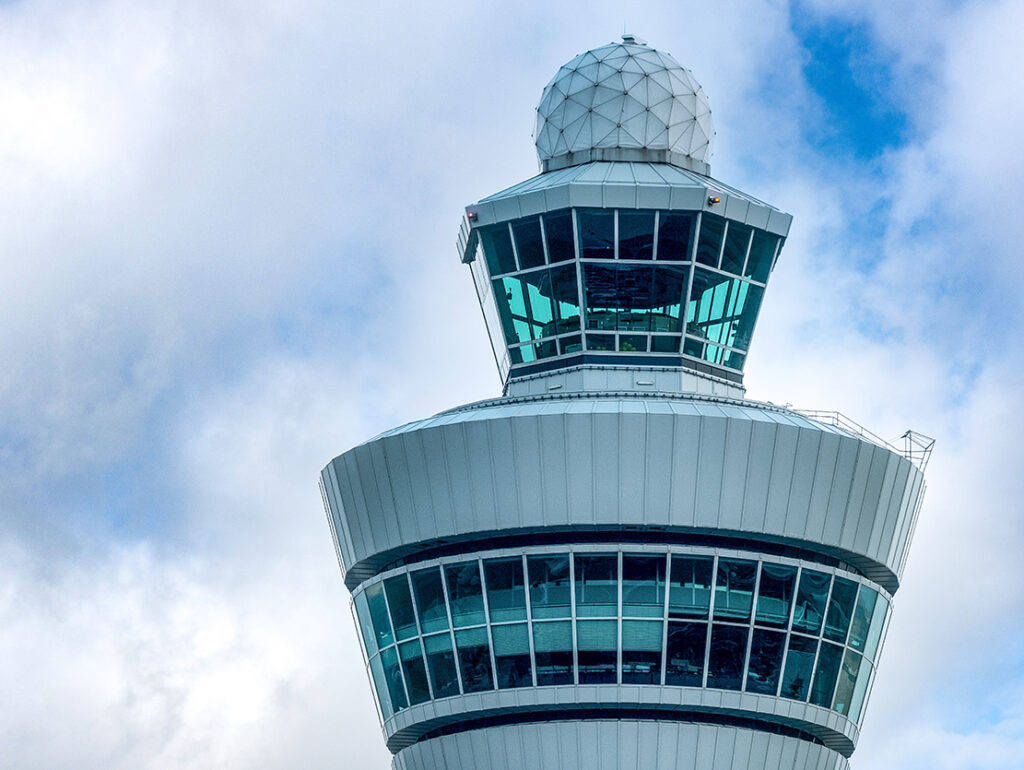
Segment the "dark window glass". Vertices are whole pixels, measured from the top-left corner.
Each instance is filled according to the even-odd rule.
[[[717,268],[725,229],[725,219],[714,215],[703,213],[701,219],[696,258],[698,262]]]
[[[687,355],[699,358],[704,358],[706,344],[703,342],[687,336],[684,340],[683,352]]]
[[[858,595],[852,620],[848,643],[850,647],[862,652],[869,632],[871,620],[878,595],[874,590],[862,585]]]
[[[394,646],[381,651],[380,658],[392,707],[395,712],[408,708],[408,703],[403,685],[401,671],[397,652]]]
[[[782,628],[787,627],[796,581],[797,567],[763,563],[761,569],[756,615],[756,624]]]
[[[560,352],[564,355],[580,352],[582,349],[582,336],[578,334],[561,338],[559,341]]]
[[[434,696],[436,698],[443,698],[459,694],[459,685],[455,665],[455,659],[452,647],[451,638],[448,633],[425,637],[424,642]]]
[[[865,654],[868,659],[873,661],[876,660],[876,655],[888,607],[888,600],[883,596],[879,595],[875,605],[871,625],[865,645]]]
[[[647,352],[647,347],[648,339],[646,335],[625,335],[619,334],[619,350],[626,352]]]
[[[785,633],[756,629],[753,633],[746,688],[748,692],[775,695],[778,689],[785,643]]]
[[[686,328],[687,333],[704,338],[716,343],[746,350],[749,346],[750,340],[763,294],[763,288],[739,279],[697,268],[695,269],[687,311]],[[719,360],[715,363],[725,363]]]
[[[492,632],[498,687],[502,689],[533,686],[527,624],[493,625]]]
[[[660,684],[661,670],[663,621],[644,621],[624,620],[622,626],[622,683],[653,684]]]
[[[623,574],[622,597],[624,616],[650,617],[662,617],[664,612],[666,557],[634,554],[623,554]]]
[[[486,560],[483,565],[487,587],[488,603],[492,622],[500,622],[526,619],[525,585],[522,558],[515,558]]]
[[[692,233],[695,221],[695,217],[689,214],[680,214],[661,212],[658,230],[658,245],[657,260],[688,261],[691,257]]]
[[[857,676],[857,680],[851,700],[849,715],[849,719],[855,722],[859,722],[864,701],[868,686],[871,678],[872,668],[870,663],[862,659]]]
[[[746,651],[748,628],[715,624],[713,627],[708,666],[708,687],[735,690],[741,690],[744,661]]]
[[[785,671],[780,696],[802,701],[806,701],[813,670],[815,655],[818,643],[816,639],[793,634],[790,638],[785,667]]]
[[[577,621],[578,672],[580,684],[616,683],[617,653],[617,622],[613,620],[605,621]]]
[[[698,687],[702,685],[707,634],[707,623],[670,622],[668,626],[666,664],[666,684],[673,685]]]
[[[858,584],[842,578],[835,577],[829,601],[829,607],[825,627],[825,637],[840,643],[844,643],[850,625]]]
[[[424,634],[448,629],[448,619],[440,570],[436,567],[411,573],[411,578],[421,625]]]
[[[711,558],[697,557],[673,556],[671,564],[669,611],[670,618],[707,618],[710,602],[713,561]]]
[[[445,566],[445,571],[450,602],[452,621],[456,628],[481,624],[485,622],[482,590],[479,567],[476,561]]]
[[[513,222],[512,227],[521,270],[542,266],[545,262],[539,218],[531,217]]]
[[[364,593],[368,604],[378,647],[382,648],[392,643],[394,638],[391,628],[384,596],[383,587],[381,583],[369,585]]]
[[[485,253],[490,274],[493,276],[516,271],[516,266],[507,224],[502,224],[482,229],[480,235],[483,248]]]
[[[567,621],[537,622],[533,623],[534,644],[536,660],[536,674],[538,686],[565,684],[573,684],[573,660],[571,623]]]
[[[424,702],[430,699],[430,693],[427,681],[427,676],[420,641],[416,639],[399,645],[399,652],[406,683],[409,701],[413,705]]]
[[[366,651],[367,658],[374,656],[378,650],[375,634],[365,596],[362,592],[355,596],[354,601],[359,625]]]
[[[742,273],[751,236],[751,227],[730,221],[728,225],[721,265],[722,270],[738,275]]]
[[[829,708],[831,704],[843,651],[841,647],[826,642],[822,642],[819,652],[814,679],[811,690],[810,702],[816,705]]]
[[[608,334],[587,334],[586,339],[587,349],[593,351],[606,351],[615,349],[615,336]]]
[[[373,680],[374,686],[384,719],[387,720],[394,714],[394,710],[392,706],[390,694],[388,691],[387,681],[379,654],[370,659],[370,668]]]
[[[614,264],[609,265],[592,263],[583,265],[583,280],[586,299],[586,328],[594,330],[677,332],[681,330],[681,311],[687,276],[685,268],[664,266],[656,267]]]
[[[830,575],[810,570],[804,569],[801,575],[794,614],[793,629],[812,634],[819,634],[821,630],[830,583]]]
[[[533,617],[537,619],[570,617],[570,597],[569,558],[567,554],[549,556],[528,556],[528,570],[530,585],[530,598]]]
[[[680,335],[657,335],[651,337],[651,351],[663,353],[678,353],[680,349],[681,338]]]
[[[750,617],[756,569],[756,563],[751,561],[719,559],[717,577],[715,588],[714,618],[717,620],[747,621]]]
[[[831,708],[841,714],[851,715],[852,701],[862,661],[862,656],[850,650],[846,650],[836,689],[835,697]]]
[[[649,260],[653,258],[654,236],[654,211],[619,211],[619,259]]]
[[[394,629],[398,640],[407,639],[418,634],[415,616],[409,591],[408,582],[405,575],[386,579],[384,584]]]
[[[616,554],[602,555],[576,554],[574,557],[576,614],[580,617],[613,617],[617,615],[618,595],[618,559]]]
[[[469,693],[493,689],[490,654],[486,628],[475,628],[457,631],[455,634],[464,692]]]
[[[575,253],[573,239],[571,212],[567,210],[556,214],[543,214],[544,227],[547,240],[549,257],[551,262],[565,261],[575,258]]]
[[[767,281],[779,238],[760,230],[755,230],[745,272],[745,277],[761,282]]]
[[[577,210],[577,217],[579,224],[579,235],[581,247],[581,257],[586,258],[610,259],[614,258],[615,245],[614,240],[614,211],[606,210]]]
[[[542,342],[534,343],[534,348],[537,359],[542,359],[556,356],[558,354],[557,349],[557,341],[552,339]]]

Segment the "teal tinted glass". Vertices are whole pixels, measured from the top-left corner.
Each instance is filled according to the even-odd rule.
[[[829,575],[811,570],[803,569],[801,576],[794,614],[793,629],[812,634],[819,634],[822,626],[831,579]]]
[[[573,662],[572,628],[570,621],[557,621],[553,622],[534,622],[533,627],[537,686],[564,684],[572,684],[574,679]]]
[[[659,216],[657,256],[658,261],[687,261],[691,259],[691,248],[695,219],[694,215],[675,213],[661,212]]]
[[[806,701],[811,681],[818,641],[812,638],[792,634],[790,638],[786,657],[785,670],[780,695],[789,698],[802,701]]]
[[[411,579],[415,596],[417,609],[423,633],[429,633],[448,629],[448,618],[443,587],[439,568],[434,567],[411,573]]]
[[[376,583],[367,587],[364,593],[367,601],[378,647],[382,648],[392,643],[394,639],[388,615],[382,583]]]
[[[622,624],[622,682],[637,684],[660,684],[661,676],[662,642],[664,627],[663,621],[642,621],[624,620]]]
[[[746,686],[746,691],[755,693],[775,695],[778,689],[785,646],[785,633],[756,629],[753,632]]]
[[[381,652],[380,657],[382,667],[392,708],[394,712],[400,711],[408,707],[408,703],[403,685],[401,671],[397,651],[393,646]]]
[[[532,676],[528,630],[526,624],[494,625],[492,631],[498,688],[503,689],[532,686]]]
[[[656,335],[651,337],[651,351],[658,353],[678,353],[680,349],[681,339],[680,335]]]
[[[585,259],[613,259],[615,254],[614,211],[608,210],[599,210],[577,209],[577,215],[581,256]]]
[[[756,570],[756,563],[751,561],[719,559],[715,593],[714,616],[716,620],[747,621],[750,617]]]
[[[797,571],[797,567],[762,563],[755,622],[760,625],[782,628],[787,627],[795,588]]]
[[[826,708],[830,708],[839,670],[843,651],[841,647],[822,641],[819,653],[810,698],[810,703]]]
[[[871,664],[862,659],[852,697],[850,706],[849,717],[852,721],[859,723],[865,699],[871,676],[872,670]]]
[[[370,670],[383,718],[385,720],[389,719],[394,713],[382,664],[379,656],[374,656],[370,661]]]
[[[613,620],[582,620],[577,622],[577,651],[579,684],[589,684],[615,683],[617,663],[617,622]]]
[[[728,224],[721,264],[721,270],[737,275],[742,274],[752,231],[750,227],[731,220]]]
[[[354,603],[360,629],[365,647],[367,658],[369,658],[376,654],[378,647],[365,596],[362,592],[354,596]]]
[[[746,350],[749,345],[763,293],[763,288],[739,279],[699,268],[695,268],[687,311],[686,332],[704,338],[712,342]]]
[[[698,687],[702,686],[707,636],[707,623],[671,622],[668,625],[666,659],[666,671],[665,684],[672,685]]]
[[[439,635],[424,637],[424,643],[429,669],[434,698],[443,698],[459,694],[459,685],[456,671],[454,654],[450,634],[444,633]]]
[[[476,561],[445,566],[445,572],[451,611],[452,623],[456,628],[481,624],[485,622],[483,598],[479,567]]]
[[[669,609],[669,618],[707,618],[710,602],[713,559],[706,557],[672,556],[671,563]]]
[[[420,640],[416,639],[399,645],[399,652],[409,700],[412,705],[424,702],[430,699],[430,694]]]
[[[509,235],[507,223],[484,228],[480,232],[481,243],[483,247],[490,273],[493,276],[515,271],[516,268],[511,239]]]
[[[865,643],[870,629],[870,625],[878,595],[873,589],[862,585],[858,595],[852,619],[849,637],[847,644],[854,649],[863,652]]]
[[[653,211],[627,211],[623,210],[618,213],[619,241],[619,259],[640,260],[648,260],[653,259],[654,245],[654,233],[655,217]]]
[[[580,330],[580,313],[575,265],[563,265],[551,269],[535,271],[519,275],[507,276],[494,282],[495,298],[508,343],[524,342]]]
[[[779,239],[775,236],[760,230],[755,230],[745,271],[743,276],[763,283],[767,281]]]
[[[720,689],[739,690],[742,686],[742,677],[748,637],[748,628],[742,627],[716,624],[713,626],[708,665],[708,675],[707,686]]]
[[[466,630],[459,630],[455,632],[455,638],[464,692],[469,693],[493,689],[493,680],[491,668],[490,650],[486,628],[474,628]]]
[[[512,222],[512,229],[521,270],[545,265],[545,259],[539,217],[529,217]]]
[[[576,614],[580,617],[615,617],[618,613],[618,558],[616,554],[576,554],[574,557]]]
[[[879,644],[888,608],[888,600],[883,596],[879,595],[874,610],[870,628],[865,644],[865,655],[869,660],[876,661]]]
[[[636,554],[624,554],[622,568],[622,588],[623,616],[644,617],[662,617],[664,613],[665,588],[666,557]]]
[[[668,266],[652,267],[633,265],[589,263],[583,265],[583,281],[586,300],[586,328],[593,330],[608,330],[666,332],[678,332],[681,328],[681,311],[687,276],[685,268]]]
[[[549,258],[552,263],[574,259],[575,251],[573,238],[572,217],[570,210],[560,212],[543,214],[544,229],[547,241]]]
[[[829,607],[825,625],[824,637],[840,643],[845,642],[854,609],[854,604],[858,586],[853,582],[836,576],[834,581],[829,601]]]
[[[530,583],[530,597],[532,614],[535,619],[569,617],[571,605],[569,563],[568,554],[548,556],[528,556],[528,575]]]
[[[525,579],[522,560],[520,557],[484,560],[484,571],[487,588],[488,604],[492,622],[502,622],[526,619]]]
[[[384,585],[390,611],[393,627],[398,640],[407,639],[417,635],[418,631],[407,579],[405,574],[384,580]]]
[[[586,334],[586,345],[588,350],[595,351],[602,351],[615,350],[615,336],[612,334]]]
[[[839,676],[832,708],[839,713],[848,715],[851,713],[852,701],[856,684],[862,661],[861,656],[850,650],[846,650]]]
[[[646,352],[648,345],[648,339],[646,335],[635,335],[619,334],[619,350],[629,352]]]
[[[718,266],[725,228],[725,220],[720,217],[707,213],[703,213],[700,221],[698,242],[696,256],[697,262],[714,267]]]

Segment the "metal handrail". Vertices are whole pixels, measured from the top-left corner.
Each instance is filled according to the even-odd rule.
[[[904,442],[902,448],[878,436],[838,411],[793,409],[793,411],[822,423],[830,424],[848,432],[862,437],[876,444],[902,455],[924,472],[929,461],[935,443],[935,439],[909,429],[896,440]]]

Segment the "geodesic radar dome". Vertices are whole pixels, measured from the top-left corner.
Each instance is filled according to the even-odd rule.
[[[652,48],[630,35],[624,35],[622,43],[613,43],[581,54],[562,66],[544,90],[538,107],[534,137],[541,166],[545,171],[597,160],[635,160],[673,163],[706,175],[714,132],[709,105],[703,90],[692,74],[667,54]]]

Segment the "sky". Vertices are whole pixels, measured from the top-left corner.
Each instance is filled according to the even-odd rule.
[[[1020,767],[1024,748],[1024,598],[1021,449],[1024,361],[1020,244],[1024,239],[1024,73],[1022,0],[724,0],[720,3],[664,2],[373,4],[245,1],[1,0],[0,5],[0,703],[0,766],[7,768],[388,768],[388,764],[316,480],[330,458],[389,427],[501,391],[469,275],[453,245],[464,206],[537,173],[531,119],[542,89],[564,61],[630,31],[678,58],[705,88],[717,127],[713,175],[794,215],[792,231],[769,286],[745,373],[750,398],[842,412],[887,439],[914,429],[938,439],[928,473],[928,491],[853,765],[854,770],[991,770]]]

